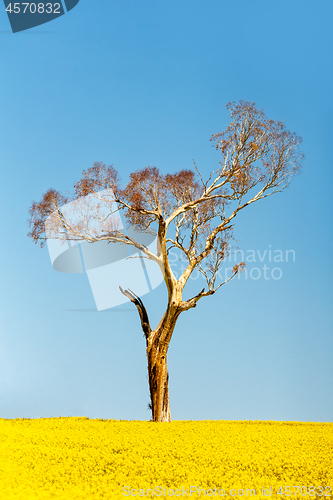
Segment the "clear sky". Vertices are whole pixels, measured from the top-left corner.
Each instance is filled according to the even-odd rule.
[[[197,308],[181,315],[169,348],[170,398],[172,419],[203,419],[327,421],[333,420],[332,259],[332,59],[332,1],[212,0],[81,0],[72,11],[48,24],[12,35],[4,7],[0,5],[0,95],[1,235],[0,418],[83,416],[94,418],[150,419],[145,344],[135,306],[130,303],[97,313],[86,275],[57,273],[52,267],[46,247],[42,250],[28,239],[27,208],[49,188],[67,191],[96,160],[115,165],[125,183],[131,171],[153,164],[166,173],[192,167],[194,158],[204,176],[217,167],[220,158],[209,141],[211,134],[224,130],[230,121],[225,103],[242,99],[253,101],[272,119],[284,121],[288,129],[303,137],[304,169],[287,190],[250,207],[235,219],[235,236],[245,256],[256,254],[256,262],[247,262],[248,280],[244,275],[221,288],[215,296],[200,300]],[[167,297],[163,285],[143,297],[153,326],[158,323]],[[188,284],[191,292],[199,292],[205,284],[198,279]],[[275,250],[281,250],[285,262],[272,262]],[[262,269],[265,264],[270,269],[265,276]]]

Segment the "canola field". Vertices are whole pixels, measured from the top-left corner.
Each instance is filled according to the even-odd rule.
[[[45,500],[51,499],[68,500],[116,500],[130,498],[216,498],[235,499],[256,497],[280,499],[293,498],[333,498],[333,423],[315,423],[260,421],[174,421],[170,423],[157,423],[142,421],[118,421],[70,417],[64,418],[0,420],[0,499]]]

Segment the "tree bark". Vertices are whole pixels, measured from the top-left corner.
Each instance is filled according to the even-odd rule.
[[[167,354],[160,351],[159,346],[153,346],[149,349],[147,346],[148,371],[150,395],[151,399],[152,420],[155,422],[170,422],[171,420],[169,397],[169,390],[168,383],[169,377],[167,369]]]
[[[181,311],[179,296],[175,293],[173,297],[174,300],[169,301],[168,307],[159,325],[155,330],[151,330],[147,312],[141,300],[135,293],[130,290],[124,290],[119,286],[121,292],[127,297],[136,305],[141,320],[141,324],[146,340],[146,347],[148,366],[148,370],[149,386],[151,402],[150,406],[152,413],[152,420],[155,422],[170,422],[171,420],[169,397],[169,388],[168,384],[169,378],[167,367],[167,353],[170,341],[179,315]]]
[[[170,342],[180,311],[177,301],[169,302],[168,308],[157,328],[147,337],[147,353],[148,367],[149,385],[151,401],[152,419],[155,422],[170,422],[171,420],[169,397],[169,377],[167,367],[167,353]]]

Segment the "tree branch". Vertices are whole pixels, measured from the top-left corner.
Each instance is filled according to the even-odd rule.
[[[150,325],[147,311],[142,301],[135,293],[130,290],[123,290],[119,285],[119,288],[122,294],[128,298],[132,303],[134,303],[137,308],[140,317],[142,329],[145,337],[147,340],[151,332],[151,328]]]
[[[231,277],[230,277],[214,289],[209,289],[206,293],[204,288],[195,296],[188,300],[182,302],[181,307],[182,311],[183,311],[196,307],[198,301],[203,297],[208,296],[213,294],[222,286],[228,282],[232,279],[238,274],[239,270],[241,271],[243,267],[241,269],[240,266],[234,266],[238,268],[233,272],[233,273]]]

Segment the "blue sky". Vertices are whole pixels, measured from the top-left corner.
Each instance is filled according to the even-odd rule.
[[[282,279],[240,278],[223,286],[215,296],[201,300],[197,308],[181,315],[168,351],[171,415],[173,419],[201,419],[333,421],[332,305],[332,166],[331,161],[332,111],[332,2],[239,0],[199,0],[80,0],[78,6],[57,20],[22,33],[12,34],[5,10],[0,5],[0,109],[1,221],[2,225],[1,266],[0,418],[84,415],[93,418],[150,419],[145,345],[135,307],[129,304],[97,313],[86,275],[63,274],[53,270],[46,248],[42,250],[27,239],[27,208],[50,187],[63,191],[68,190],[96,160],[115,165],[125,183],[131,171],[153,164],[166,173],[192,167],[194,158],[204,176],[218,166],[219,157],[209,141],[210,136],[225,129],[230,119],[224,104],[241,99],[254,101],[270,118],[283,121],[288,129],[303,137],[304,169],[286,191],[249,207],[236,219],[235,234],[240,249],[256,251],[257,262],[247,262],[247,268],[280,267]],[[165,306],[166,294],[163,285],[143,297],[153,326],[157,324]],[[269,261],[268,250],[295,251],[295,260],[274,264]],[[192,280],[189,292],[198,292],[205,285],[199,280]],[[262,263],[258,255],[268,251]]]

